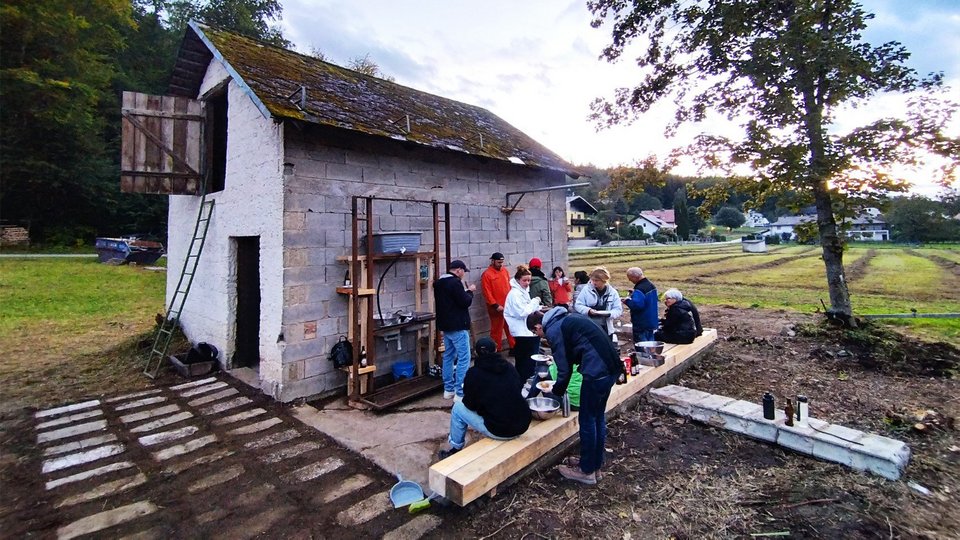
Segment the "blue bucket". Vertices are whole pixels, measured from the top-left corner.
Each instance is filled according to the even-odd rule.
[[[400,361],[394,363],[392,367],[393,378],[398,381],[405,378],[411,378],[414,374],[414,363],[409,361]]]

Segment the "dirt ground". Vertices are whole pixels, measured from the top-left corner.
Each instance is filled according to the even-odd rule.
[[[721,337],[713,352],[676,382],[696,389],[757,402],[765,390],[773,391],[781,408],[788,396],[809,395],[812,416],[906,441],[914,452],[903,480],[892,482],[803,456],[706,425],[684,421],[643,401],[610,422],[608,457],[600,484],[592,488],[563,480],[549,464],[490,498],[485,497],[465,508],[433,506],[430,512],[443,520],[427,537],[445,538],[728,538],[773,533],[792,538],[960,538],[960,453],[953,421],[960,413],[960,383],[955,378],[960,359],[957,348],[907,343],[908,355],[885,355],[892,342],[875,343],[857,334],[842,342],[818,330],[813,318],[788,312],[702,307],[704,325],[718,328]],[[308,462],[292,459],[270,467],[250,467],[253,458],[239,454],[225,459],[224,465],[247,465],[243,475],[208,492],[185,496],[182,488],[202,477],[204,467],[193,468],[147,492],[132,490],[128,498],[146,497],[160,501],[176,516],[209,515],[222,500],[233,525],[258,517],[274,524],[266,532],[249,529],[242,535],[269,538],[379,537],[411,518],[393,513],[358,528],[338,525],[335,517],[345,509],[390,488],[392,477],[318,433],[300,427],[303,439],[318,443],[313,457],[338,457],[347,465],[326,482],[291,487],[279,485],[277,479]],[[17,388],[16,407],[0,405],[0,523],[6,536],[47,538],[67,517],[51,517],[53,498],[45,495],[37,477],[39,450],[34,449],[31,412],[22,403],[63,403],[82,396],[130,391],[143,384],[119,379],[86,388],[79,380],[57,399],[41,393],[51,387]],[[153,531],[163,537],[225,537],[239,533],[237,528],[178,529],[156,517]],[[371,478],[369,485],[323,508],[318,501],[323,491],[358,474]],[[247,390],[240,390],[270,414],[295,427],[285,407]],[[256,504],[255,496],[271,503],[251,514],[242,503]],[[129,527],[116,530],[127,534],[137,531]]]

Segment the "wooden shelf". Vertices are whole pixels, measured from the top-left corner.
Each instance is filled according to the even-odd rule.
[[[336,286],[336,292],[340,294],[351,295],[353,294],[353,287]],[[358,288],[358,296],[371,296],[375,294],[375,290],[370,288]]]
[[[358,368],[358,373],[361,375],[374,372],[378,368],[374,365],[369,365],[367,366]],[[349,366],[345,367],[339,369],[344,372],[351,373],[353,368]]]
[[[443,380],[425,375],[403,379],[395,383],[386,386],[374,392],[361,397],[360,401],[376,410],[382,410],[424,394],[433,392],[443,387]]]
[[[389,333],[401,330],[415,325],[426,324],[435,319],[435,315],[431,315],[428,317],[422,318],[418,320],[413,320],[402,323],[376,328],[374,328],[373,333],[377,335]]]
[[[399,256],[399,260],[408,260],[435,256],[435,252],[425,252],[419,251],[405,253]],[[396,259],[398,258],[396,253],[391,254],[380,254],[372,256],[374,261],[380,261]],[[336,260],[340,262],[348,262],[352,261],[352,255],[344,255],[342,256],[337,256]],[[367,261],[367,255],[358,255],[357,259],[360,261]]]

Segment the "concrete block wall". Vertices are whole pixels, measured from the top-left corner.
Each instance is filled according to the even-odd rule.
[[[506,193],[565,184],[565,175],[554,171],[539,171],[455,152],[446,152],[373,138],[346,136],[320,128],[286,129],[284,161],[291,164],[294,170],[283,182],[283,332],[287,339],[282,364],[299,366],[285,369],[280,400],[327,393],[345,386],[346,377],[327,360],[328,352],[339,336],[348,333],[348,296],[337,294],[334,288],[342,283],[347,264],[335,258],[351,254],[351,198],[356,195],[450,203],[451,258],[464,260],[471,270],[466,279],[479,287],[471,312],[475,339],[490,331],[480,287],[480,276],[494,250],[504,253],[510,270],[536,256],[544,260],[544,266],[567,263],[564,190],[527,194],[510,219],[510,241],[506,237],[506,215],[501,211]],[[399,201],[376,201],[374,231],[422,232],[421,251],[432,250],[432,205]],[[410,260],[398,262],[385,279],[380,299],[383,313],[413,308],[416,265]],[[403,352],[397,354],[396,345],[377,340],[378,374],[388,374],[393,360],[413,359],[413,334],[404,337]],[[377,265],[374,280],[380,277],[387,263]],[[424,306],[431,290],[424,288]],[[445,263],[441,244],[441,273]]]

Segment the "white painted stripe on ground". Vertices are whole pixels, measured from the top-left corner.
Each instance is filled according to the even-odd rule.
[[[108,457],[122,453],[125,447],[121,444],[112,444],[92,449],[43,461],[42,470],[44,474],[70,467],[99,460]]]
[[[171,404],[158,408],[127,415],[119,417],[122,423],[130,423],[168,414],[180,410],[179,406],[175,404]]]
[[[245,435],[262,431],[281,423],[283,423],[281,419],[274,417],[252,424],[228,431],[228,435]]]
[[[188,493],[196,493],[220,484],[227,482],[236,478],[245,472],[243,465],[235,465],[226,469],[205,477],[187,487]]]
[[[177,463],[164,469],[164,474],[178,474],[194,466],[212,463],[217,461],[223,458],[234,454],[234,451],[223,449],[210,454],[205,455],[195,459],[195,460]]]
[[[91,489],[72,496],[68,497],[56,505],[57,508],[74,505],[97,499],[104,496],[123,492],[143,484],[147,483],[147,477],[142,473],[138,473],[137,475],[104,483]]]
[[[204,415],[208,415],[217,414],[252,402],[249,398],[242,396],[225,402],[217,403],[202,409],[199,411]]]
[[[40,433],[38,434],[37,439],[38,444],[66,438],[82,434],[106,429],[107,424],[106,420],[99,420],[93,422],[75,425],[56,430]]]
[[[289,458],[320,448],[320,444],[313,441],[308,441],[273,452],[262,457],[261,460],[266,463],[276,463]]]
[[[141,399],[134,401],[121,404],[116,406],[114,410],[118,411],[125,410],[163,402],[168,399],[164,396],[155,396]]]
[[[234,388],[230,388],[207,396],[188,401],[187,405],[195,407],[225,398],[233,395],[238,394],[238,390]]]
[[[57,530],[57,540],[69,540],[87,534],[91,534],[113,526],[121,524],[158,511],[157,506],[147,501],[142,501],[82,518]]]
[[[281,477],[284,481],[291,482],[303,482],[311,480],[335,470],[344,465],[344,463],[341,459],[334,457],[328,457],[325,460],[313,463],[304,467],[297,469]]]
[[[217,441],[217,436],[212,434],[192,440],[185,443],[161,450],[152,454],[155,460],[162,461],[197,450],[213,442]]]
[[[290,429],[280,432],[246,443],[244,447],[248,449],[256,449],[265,448],[279,443],[288,441],[297,438],[301,435],[296,429]]]
[[[221,538],[227,538],[231,540],[244,540],[264,536],[269,536],[268,533],[273,524],[283,519],[295,509],[289,506],[278,506],[275,503],[272,508],[269,508],[238,523],[229,529],[218,531]]]
[[[60,425],[68,424],[102,415],[102,410],[99,409],[75,414],[40,423],[36,427],[37,431],[44,429]]]
[[[44,456],[50,456],[82,449],[95,447],[105,443],[114,441],[118,438],[113,434],[98,436],[64,444],[58,446],[50,447],[44,450]]]
[[[381,540],[417,540],[423,537],[432,531],[442,523],[442,519],[435,515],[427,514],[423,514],[386,533]]]
[[[260,503],[271,494],[275,489],[273,485],[269,484],[265,484],[251,488],[241,493],[231,500],[222,500],[221,506],[196,517],[198,523],[202,524],[221,519],[234,511],[227,508],[241,508],[254,506],[261,507],[266,506]]]
[[[153,421],[145,423],[139,426],[130,429],[130,433],[140,433],[152,431],[161,427],[180,422],[193,417],[193,413],[186,411],[180,413]]]
[[[344,496],[359,490],[370,484],[373,480],[368,476],[361,474],[356,474],[337,484],[329,487],[330,489],[324,492],[316,499],[321,504],[328,504],[337,499]]]
[[[201,380],[188,382],[173,386],[168,387],[173,391],[189,388],[200,386],[204,385],[217,380],[216,377],[211,377]]]
[[[249,410],[219,419],[214,420],[213,423],[217,425],[224,425],[251,418],[267,412],[263,409],[259,408]]]
[[[50,490],[63,485],[87,479],[96,476],[132,467],[135,465],[132,462],[124,461],[107,465],[65,477],[46,482],[46,490]]]
[[[141,397],[158,393],[162,391],[161,389],[157,388],[123,395],[104,400],[107,403],[109,403],[127,400]]]
[[[195,388],[186,390],[180,393],[179,395],[184,398],[205,393],[214,390],[226,387],[228,386],[228,383],[222,381],[218,381],[210,384]]]
[[[345,527],[349,527],[361,524],[371,520],[388,511],[394,509],[387,492],[378,492],[378,493],[338,513],[336,518],[339,525]]]
[[[197,432],[199,428],[195,426],[186,426],[181,428],[144,436],[138,439],[141,445],[146,446],[150,446],[164,443],[183,438],[191,435]]]
[[[83,409],[100,405],[100,400],[91,400],[85,402],[77,403],[40,411],[36,412],[34,416],[38,419]]]

